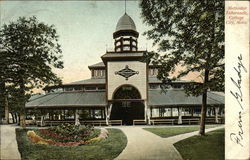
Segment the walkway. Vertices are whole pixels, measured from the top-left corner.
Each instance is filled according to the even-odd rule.
[[[125,126],[121,127],[116,127],[122,130],[126,135],[128,140],[127,146],[126,147],[122,152],[116,159],[117,160],[182,160],[182,158],[178,151],[177,151],[173,145],[176,142],[181,140],[198,134],[198,131],[193,132],[175,136],[167,138],[162,138],[154,134],[143,129],[141,128],[145,128],[145,126],[141,127],[137,126]],[[222,128],[225,126],[221,126],[219,127],[212,128],[205,130],[208,132],[217,129]]]
[[[1,136],[1,150],[0,155],[1,153],[0,159],[3,160],[20,160],[21,158],[20,154],[18,150],[16,138],[16,134],[15,129],[16,128],[18,127],[15,125],[2,125],[0,126]]]

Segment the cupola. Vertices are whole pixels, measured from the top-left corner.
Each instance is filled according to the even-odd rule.
[[[126,12],[119,20],[116,26],[116,30],[113,34],[113,39],[114,37],[115,43],[114,41],[115,52],[130,52],[137,51],[138,49],[137,44],[138,46],[137,39],[139,35],[140,34],[136,31],[136,27],[135,24],[133,20]]]

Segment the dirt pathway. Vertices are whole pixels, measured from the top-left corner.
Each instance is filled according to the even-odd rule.
[[[182,158],[178,151],[177,151],[173,145],[176,142],[198,134],[198,131],[193,132],[175,136],[167,138],[162,138],[154,134],[143,129],[145,126],[140,127],[128,126],[124,126],[120,127],[116,127],[122,130],[125,134],[127,136],[128,142],[126,147],[122,152],[116,159],[117,160],[182,160]],[[206,129],[206,133],[207,132],[221,128],[225,127],[223,126],[218,126],[220,127],[209,128],[211,129]]]
[[[20,154],[18,150],[16,138],[16,134],[15,129],[16,128],[18,127],[14,125],[2,125],[0,126],[1,136],[1,153],[0,151],[1,156],[1,160],[20,160],[21,158]]]

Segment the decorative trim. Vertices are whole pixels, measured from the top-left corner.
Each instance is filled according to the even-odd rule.
[[[128,65],[126,65],[125,68],[119,71],[115,72],[115,75],[117,75],[117,74],[121,76],[125,77],[126,80],[128,80],[128,78],[136,74],[140,74],[139,73],[138,71],[133,71],[135,70],[130,69]]]

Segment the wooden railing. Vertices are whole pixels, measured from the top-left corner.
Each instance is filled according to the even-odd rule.
[[[216,121],[215,117],[206,117],[206,123],[213,123],[211,124],[216,123]],[[224,122],[224,117],[218,117],[218,123],[223,124]]]
[[[172,124],[170,125],[178,124],[178,119],[174,118],[176,119],[152,119],[150,120],[150,124],[154,125],[161,124]],[[82,124],[86,124],[90,125],[99,126],[107,125],[106,122],[106,120],[83,120],[79,122]],[[58,125],[64,123],[75,123],[75,121],[67,121],[57,120],[58,121],[45,120],[44,123],[45,126],[51,126]],[[182,120],[182,124],[190,124],[188,125],[195,124],[199,124],[200,120],[200,118],[190,118],[186,119],[184,117]],[[133,125],[145,125],[147,124],[145,120],[143,119],[136,119],[134,120],[133,121]],[[121,125],[123,124],[122,120],[109,120],[109,125]],[[206,123],[209,124],[215,124],[216,122],[214,117],[207,117],[206,119]],[[27,120],[26,119],[26,123],[29,124],[35,124],[38,126],[42,125],[41,124],[41,121]],[[224,118],[222,117],[218,117],[218,123],[224,123]]]
[[[106,122],[106,120],[87,120],[85,121],[80,121],[81,124],[98,125],[101,126],[103,125],[107,125]],[[122,120],[110,120],[108,121],[109,125],[122,125]]]
[[[199,118],[192,118],[190,119],[182,119],[182,124],[190,124],[188,125],[193,124],[199,124],[200,120]]]
[[[80,121],[81,124],[83,124],[97,126],[107,125],[106,122],[106,120],[87,120],[83,121]],[[45,120],[44,123],[45,126],[50,126],[59,125],[63,123],[71,123],[71,124],[73,123],[74,125],[75,121],[67,121],[63,120],[65,121],[60,120],[62,121],[57,121]],[[109,125],[122,125],[122,120],[109,120]],[[39,126],[41,125],[41,121],[36,121],[36,125]]]

